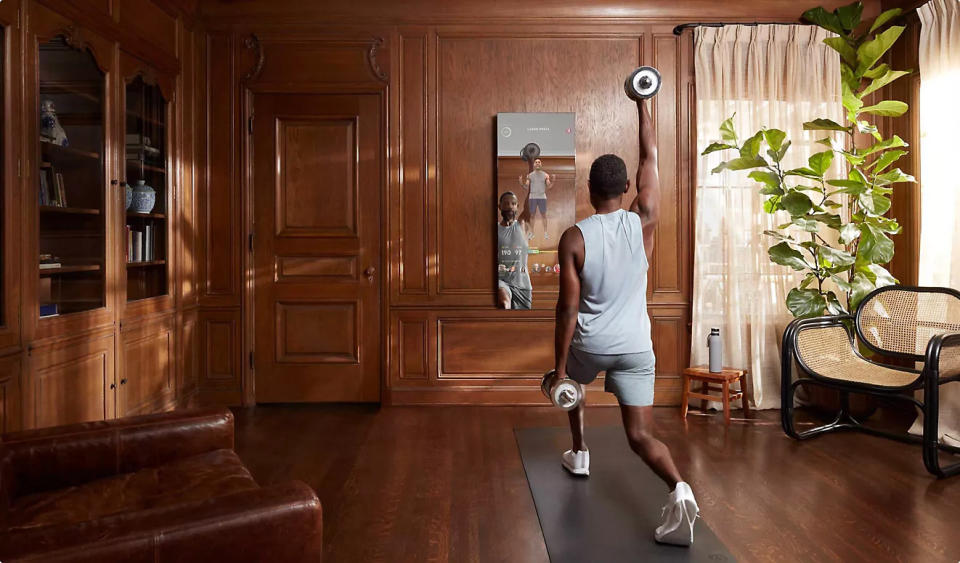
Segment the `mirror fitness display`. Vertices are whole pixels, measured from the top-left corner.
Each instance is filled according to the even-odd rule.
[[[497,197],[496,201],[497,241],[497,305],[502,309],[530,309],[533,305],[533,289],[556,289],[559,285],[558,241],[564,230],[575,223],[576,200],[575,189],[575,113],[497,113]]]

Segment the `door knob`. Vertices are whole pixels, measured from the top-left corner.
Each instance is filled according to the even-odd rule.
[[[375,267],[371,266],[364,271],[364,274],[367,278],[372,280],[373,277],[376,271]]]

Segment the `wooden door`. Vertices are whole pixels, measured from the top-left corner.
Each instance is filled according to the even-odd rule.
[[[383,138],[380,99],[378,95],[324,95],[259,94],[254,97],[253,162],[255,241],[255,393],[257,402],[379,402],[380,376],[380,203],[383,174]]]

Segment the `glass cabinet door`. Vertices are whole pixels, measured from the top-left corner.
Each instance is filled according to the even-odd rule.
[[[168,103],[158,86],[146,83],[140,75],[125,85],[125,169],[126,173],[125,200],[125,231],[120,241],[125,241],[126,293],[129,302],[168,294],[168,211],[167,117]]]
[[[38,232],[39,267],[38,298],[41,318],[105,307],[105,227],[106,223],[104,162],[105,104],[105,76],[89,51],[73,49],[62,36],[39,44],[38,72],[39,84],[38,170],[35,195],[38,208]]]

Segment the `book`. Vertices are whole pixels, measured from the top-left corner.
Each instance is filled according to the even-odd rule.
[[[48,304],[41,304],[39,307],[39,315],[41,318],[46,317],[56,316],[59,314],[58,309],[58,305],[54,303]]]
[[[62,267],[62,264],[57,262],[51,262],[47,263],[39,263],[39,269],[42,270],[57,269]]]
[[[50,197],[49,175],[47,169],[40,169],[39,174],[39,205],[44,206],[49,205]]]
[[[59,207],[65,207],[67,206],[66,202],[64,182],[62,173],[57,172],[59,173],[55,173],[56,197],[56,205]]]
[[[139,231],[132,231],[132,257],[131,262],[139,262],[143,261],[142,251],[143,247],[143,233]]]
[[[144,246],[143,253],[145,261],[153,261],[152,252],[152,241],[153,229],[151,225],[146,225],[144,232]]]
[[[126,238],[125,261],[130,263],[132,254],[132,231],[130,225],[125,225]]]

